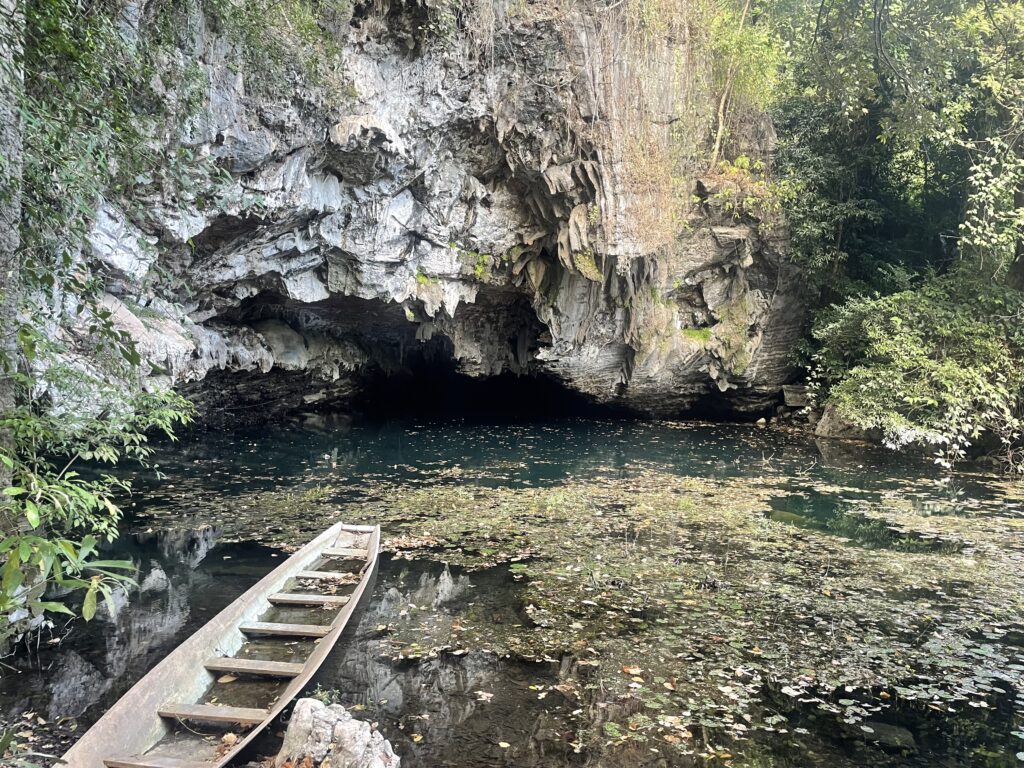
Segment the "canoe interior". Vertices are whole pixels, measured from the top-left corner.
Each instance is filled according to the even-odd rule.
[[[337,640],[364,593],[376,566],[380,535],[377,527],[338,524],[303,547],[179,646],[140,680],[62,758],[72,768],[221,768],[274,720],[312,677]],[[315,605],[280,604],[296,600],[293,595],[308,595]],[[233,714],[245,722],[230,722]],[[266,717],[256,723],[261,711]]]

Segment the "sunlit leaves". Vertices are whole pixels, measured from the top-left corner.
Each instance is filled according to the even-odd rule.
[[[880,430],[893,448],[915,443],[936,446],[944,467],[961,457],[986,432],[1003,439],[1006,457],[1011,457],[1020,432],[1019,402],[1024,384],[1020,317],[1024,317],[1024,294],[999,287],[989,276],[962,271],[925,282],[920,287],[885,297],[854,299],[839,307],[820,321],[814,332],[821,347],[815,359],[816,385],[829,391],[831,399],[848,419],[865,428]]]

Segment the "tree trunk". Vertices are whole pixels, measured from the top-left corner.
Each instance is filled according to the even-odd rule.
[[[6,414],[16,403],[18,387],[14,375],[19,357],[17,333],[19,308],[21,303],[20,234],[22,179],[22,135],[20,117],[21,100],[24,84],[23,76],[24,16],[23,0],[0,0],[0,414]],[[0,535],[12,532],[16,523],[2,506],[0,500]],[[10,484],[10,470],[0,462],[0,489]],[[8,452],[11,447],[10,435],[0,429],[0,452]]]
[[[725,135],[729,99],[733,81],[739,65],[738,56],[734,56],[728,68],[716,115],[717,127],[711,162],[711,171],[715,172],[718,164]],[[742,34],[751,4],[751,0],[745,0],[738,27],[738,32]]]

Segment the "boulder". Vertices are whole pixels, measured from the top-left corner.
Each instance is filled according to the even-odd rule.
[[[274,768],[281,768],[286,764],[299,765],[308,757],[313,761],[313,765],[334,768],[399,768],[400,760],[387,740],[367,722],[357,720],[340,705],[327,705],[315,699],[303,698],[296,701],[280,752],[274,760]]]
[[[842,415],[835,406],[830,404],[826,406],[815,428],[814,434],[818,437],[867,441],[877,442],[881,436],[873,431],[864,429],[854,424]]]

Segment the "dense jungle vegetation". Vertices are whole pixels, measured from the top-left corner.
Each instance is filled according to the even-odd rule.
[[[893,448],[915,443],[937,445],[943,464],[956,460],[981,439],[996,440],[1008,465],[1017,466],[1021,386],[1021,280],[1024,252],[1024,6],[1015,2],[882,2],[865,3],[777,4],[770,11],[785,57],[786,81],[773,107],[780,143],[777,172],[787,195],[786,213],[792,228],[794,255],[818,284],[819,296],[810,342],[809,373],[820,394],[861,427],[879,429]]]
[[[1024,28],[1024,4],[1009,0],[704,0],[689,21],[711,30],[715,127],[706,138],[708,172],[721,163],[743,164],[729,153],[730,116],[751,103],[772,115],[779,141],[764,187],[788,221],[793,253],[813,287],[814,318],[804,349],[806,373],[820,399],[863,428],[878,430],[893,448],[927,444],[947,466],[987,440],[1011,468],[1018,469],[1024,358]],[[121,486],[114,476],[78,475],[75,461],[107,462],[146,457],[146,433],[171,430],[188,418],[188,405],[171,393],[140,393],[140,358],[130,341],[114,332],[79,250],[97,196],[113,188],[129,200],[138,186],[187,187],[191,173],[217,174],[169,140],[191,105],[163,101],[151,88],[154,66],[169,66],[161,54],[174,45],[172,20],[137,40],[125,39],[114,0],[5,0],[2,4],[2,160],[0,281],[0,483],[3,489],[1,613],[20,618],[68,608],[42,598],[48,581],[84,591],[86,619],[127,564],[89,561],[99,537],[113,534],[120,513],[115,502]],[[321,0],[219,0],[207,3],[207,12],[252,46],[267,45],[262,68],[315,67],[290,40],[268,32],[283,14],[311,39],[329,38],[335,5]],[[69,336],[55,332],[68,305],[83,327],[75,342],[93,344],[98,367],[88,372],[65,364]],[[445,31],[457,26],[462,0],[424,3]],[[48,407],[53,389],[99,400],[55,415]],[[627,0],[643,16],[657,4]],[[173,71],[185,83],[190,72]]]

